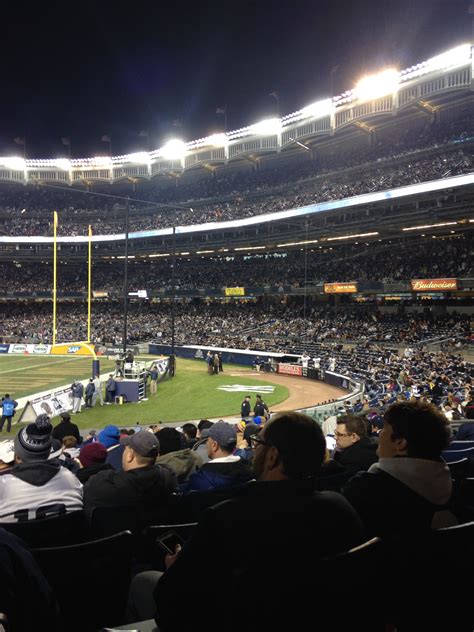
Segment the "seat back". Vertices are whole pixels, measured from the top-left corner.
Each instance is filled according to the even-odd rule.
[[[60,547],[36,548],[31,551],[53,589],[58,600],[65,629],[75,632],[91,632],[105,626],[123,623],[123,618],[131,576],[132,546],[133,537],[129,530],[104,538],[74,545]]]
[[[90,517],[90,532],[93,537],[105,537],[125,530],[129,530],[134,534],[138,534],[145,528],[150,525],[162,523],[167,521],[169,517],[169,508],[167,505],[156,509],[150,509],[138,507],[122,506],[114,506],[110,507],[104,506],[94,508]]]
[[[32,547],[39,547],[58,546],[77,543],[84,539],[85,525],[84,515],[82,511],[76,511],[58,516],[44,519],[30,520],[14,523],[2,523],[1,526],[21,539],[27,544]]]

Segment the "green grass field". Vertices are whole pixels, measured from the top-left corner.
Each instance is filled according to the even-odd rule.
[[[270,376],[265,382],[252,378],[248,368],[224,365],[224,373],[213,376],[207,375],[205,361],[178,359],[176,376],[172,379],[166,379],[158,385],[158,393],[146,401],[121,405],[97,406],[93,409],[84,410],[73,419],[82,429],[101,428],[108,424],[127,425],[182,421],[193,419],[239,415],[240,405],[246,391],[230,392],[219,390],[219,386],[239,384],[256,387],[273,385],[274,389],[271,393],[264,392],[264,398],[269,406],[282,402],[289,396],[288,389],[280,385],[272,384]],[[28,356],[0,357],[0,393],[8,393],[15,398],[71,383],[74,378],[85,378],[90,376],[91,358],[32,357]],[[105,372],[113,363],[101,358],[101,373]],[[233,372],[248,372],[249,376],[230,377]],[[13,425],[12,434],[15,434],[19,426]],[[252,406],[255,401],[255,395],[251,393]]]

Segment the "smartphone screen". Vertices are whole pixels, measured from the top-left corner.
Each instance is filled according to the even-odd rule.
[[[168,553],[174,555],[176,552],[176,545],[183,545],[184,539],[176,533],[172,531],[165,533],[162,537],[157,538],[156,542]]]

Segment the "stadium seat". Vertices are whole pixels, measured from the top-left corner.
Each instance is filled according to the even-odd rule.
[[[32,520],[14,523],[2,523],[1,526],[7,531],[22,539],[25,543],[32,547],[57,546],[71,544],[75,544],[83,540],[85,536],[85,519],[82,511],[75,511],[61,516],[48,518],[39,520]]]
[[[97,507],[93,509],[90,519],[90,531],[93,537],[103,537],[117,533],[121,531],[128,530],[134,534],[138,534],[145,528],[151,525],[169,521],[170,515],[170,508],[167,504],[162,507],[153,510],[127,506],[101,507]]]
[[[110,537],[68,546],[32,549],[32,553],[55,593],[60,607],[64,629],[73,632],[95,632],[103,626],[123,623],[123,618],[131,576],[132,545],[133,539],[130,531],[124,531]]]
[[[442,456],[447,464],[458,462],[464,459],[474,458],[474,447],[470,447],[461,449],[452,449],[450,445],[450,448],[442,452]]]

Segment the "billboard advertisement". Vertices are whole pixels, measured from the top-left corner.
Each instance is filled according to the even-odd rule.
[[[85,343],[71,343],[67,344],[55,344],[51,350],[51,355],[73,355],[77,356],[79,355],[90,356],[94,355],[94,345]]]
[[[13,343],[15,344],[6,345],[9,347],[8,351],[9,353],[22,354],[46,355],[50,353],[51,345],[39,344],[31,344]]]
[[[225,295],[228,296],[244,296],[245,294],[245,288],[243,287],[226,287],[225,290]]]
[[[357,283],[353,282],[347,282],[345,283],[324,283],[324,293],[330,294],[347,293],[358,293],[358,288]]]
[[[0,353],[8,353],[9,351],[10,344],[0,343]]]
[[[303,368],[301,365],[289,364],[279,363],[277,366],[277,372],[281,374],[293,375],[298,376],[303,376]]]
[[[451,278],[439,278],[435,279],[411,279],[411,290],[414,292],[421,292],[444,291],[456,291],[458,288],[458,284],[457,279]]]

